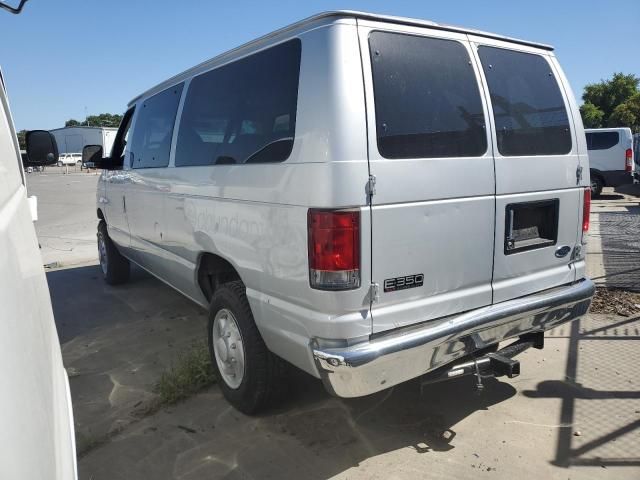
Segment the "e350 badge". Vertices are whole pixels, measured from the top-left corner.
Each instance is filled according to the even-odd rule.
[[[394,278],[384,279],[384,292],[390,292],[423,286],[424,280],[424,274],[415,274]]]

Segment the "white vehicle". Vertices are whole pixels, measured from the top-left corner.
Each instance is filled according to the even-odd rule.
[[[104,152],[110,152],[118,128],[101,127],[75,126],[77,127],[67,127],[56,129],[50,131],[55,137],[60,152],[81,152],[86,145],[102,145]]]
[[[59,167],[67,165],[80,165],[82,160],[82,153],[61,153],[58,158],[57,165]]]
[[[43,479],[76,479],[74,430],[68,379],[64,368],[46,280],[33,222],[36,215],[35,197],[27,198],[24,172],[16,135],[10,115],[4,84],[0,74],[0,186],[0,295],[0,368],[3,386],[0,402],[0,478],[32,480]],[[53,145],[50,134],[42,131],[28,134],[29,156],[42,164],[48,162],[47,154],[41,159],[42,148],[30,147],[44,144]],[[55,149],[48,148],[49,155],[55,160]]]
[[[640,133],[633,134],[634,158],[635,162],[634,173],[634,179],[635,183],[640,182]]]
[[[625,184],[632,183],[634,170],[633,149],[633,140],[630,128],[603,128],[601,129],[585,129],[590,167],[591,189],[594,196],[600,195],[604,186],[615,187]]]
[[[426,374],[424,382],[464,374],[517,376],[520,364],[511,357],[528,346],[542,347],[544,331],[587,313],[595,285],[585,277],[585,236],[589,222],[589,162],[582,123],[568,83],[549,46],[431,22],[353,12],[323,13],[267,35],[177,75],[131,100],[109,157],[95,162],[103,170],[97,190],[98,242],[102,270],[108,284],[126,282],[132,261],[210,311],[209,340],[212,359],[223,394],[235,407],[250,414],[268,405],[281,391],[289,363],[323,380],[329,391],[344,398],[366,395]],[[100,148],[87,148],[87,156],[99,157]],[[505,339],[514,343],[497,350]]]

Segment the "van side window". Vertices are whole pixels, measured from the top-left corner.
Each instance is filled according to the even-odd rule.
[[[456,41],[385,32],[371,32],[369,39],[375,101],[377,142],[380,155],[389,159],[410,158],[464,157],[481,156],[487,151],[485,121],[478,83],[467,51],[463,45]]]
[[[184,84],[182,83],[163,91],[145,100],[142,104],[138,105],[138,116],[135,123],[131,145],[131,168],[151,168],[166,167],[169,162],[170,151],[174,125],[177,110]]]
[[[489,89],[496,128],[497,144],[500,154],[504,156],[553,155],[566,154],[571,151],[572,145],[568,114],[556,79],[547,60],[539,55],[514,51],[500,48],[481,46],[478,51]]]
[[[284,162],[292,151],[294,141],[301,51],[300,39],[294,39],[195,77],[191,82],[184,103],[177,140],[175,166],[184,166]]]
[[[125,159],[124,155],[130,132],[131,121],[132,119],[135,107],[131,107],[124,115],[115,137],[110,156],[115,167],[123,167]]]
[[[586,134],[587,146],[588,150],[603,150],[611,148],[618,144],[620,140],[618,132],[587,132]]]

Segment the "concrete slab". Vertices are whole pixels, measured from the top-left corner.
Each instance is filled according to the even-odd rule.
[[[99,265],[89,264],[54,270],[47,273],[56,323],[61,342],[64,363],[69,373],[79,452],[137,419],[136,413],[155,398],[153,387],[163,372],[173,364],[180,353],[189,349],[193,343],[205,341],[207,316],[205,311],[159,281],[135,267],[131,280],[125,287],[110,287],[103,282]]]
[[[292,379],[297,395],[279,411],[256,418],[245,417],[228,406],[216,388],[140,422],[80,460],[80,479],[177,478],[278,479],[282,478],[335,479],[491,478],[634,479],[640,477],[640,381],[637,371],[640,354],[637,344],[640,319],[623,319],[607,316],[591,316],[580,323],[564,326],[549,333],[544,351],[529,351],[521,356],[523,375],[511,381],[490,381],[483,395],[474,394],[472,379],[466,378],[429,386],[421,395],[417,381],[363,399],[342,400],[329,397],[318,382],[305,376]]]
[[[28,175],[27,184],[29,195],[37,195],[39,218],[35,225],[41,249],[42,261],[44,265],[56,263],[61,266],[77,264],[97,260],[96,233],[97,223],[95,197],[98,176],[94,173],[79,172],[79,167],[69,167],[78,171],[66,175],[62,174],[63,168],[48,167],[44,173],[33,173]]]

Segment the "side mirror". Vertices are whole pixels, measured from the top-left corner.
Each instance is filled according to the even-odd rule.
[[[83,148],[82,153],[82,165],[87,168],[92,168],[109,170],[113,168],[111,158],[103,158],[103,147],[100,145],[88,145]]]
[[[28,162],[31,165],[45,166],[46,165],[52,165],[56,163],[58,158],[58,148],[55,138],[50,132],[43,130],[33,130],[26,133],[26,147]]]

